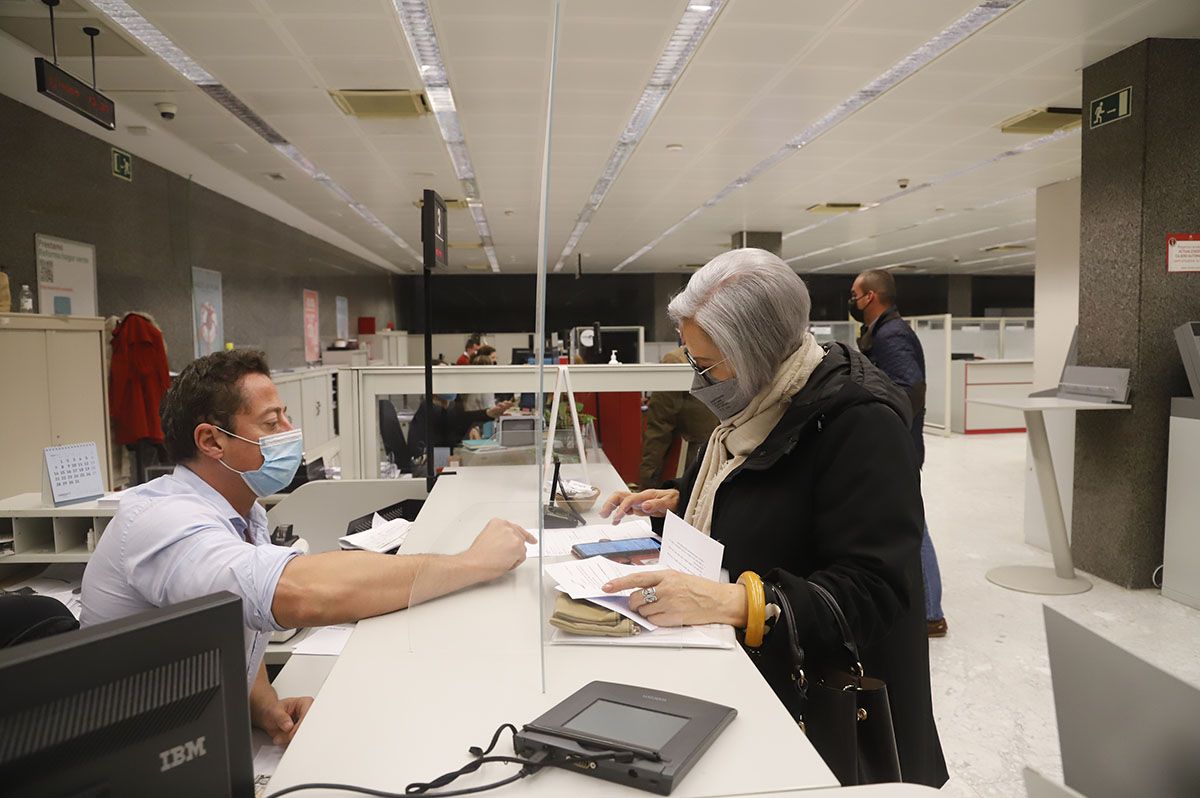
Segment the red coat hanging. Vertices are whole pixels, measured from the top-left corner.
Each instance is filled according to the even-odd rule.
[[[141,315],[129,313],[113,331],[109,392],[109,408],[115,445],[125,445],[144,440],[160,444],[164,441],[160,417],[160,403],[170,384],[168,366],[162,333],[152,321]]]

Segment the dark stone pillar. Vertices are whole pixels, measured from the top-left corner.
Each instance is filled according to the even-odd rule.
[[[732,235],[731,244],[731,249],[748,248],[756,248],[768,251],[779,256],[782,250],[782,233],[778,231],[738,231]]]
[[[1085,69],[1083,74],[1084,126],[1082,148],[1079,349],[1079,365],[1131,368],[1131,412],[1081,412],[1077,414],[1072,549],[1077,567],[1125,587],[1150,587],[1152,573],[1162,560],[1169,403],[1171,396],[1186,395],[1187,385],[1172,334],[1175,325],[1200,318],[1200,275],[1166,273],[1166,240],[1169,233],[1200,232],[1200,80],[1200,40],[1148,39]],[[1089,125],[1089,102],[1131,86],[1131,115],[1095,128]]]
[[[952,275],[948,277],[947,294],[947,312],[954,316],[968,317],[972,315],[972,299],[973,277],[969,275]]]

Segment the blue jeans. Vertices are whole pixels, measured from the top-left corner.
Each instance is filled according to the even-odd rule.
[[[942,589],[940,571],[935,550],[926,523],[921,545],[921,558],[925,595],[925,611],[927,621],[934,621],[943,619],[944,615],[941,605]]]

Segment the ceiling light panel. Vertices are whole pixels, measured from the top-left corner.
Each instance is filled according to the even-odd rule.
[[[600,175],[576,219],[572,230],[553,270],[557,272],[563,269],[565,261],[573,252],[600,206],[677,82],[727,0],[711,0],[711,2],[689,3],[675,27],[653,70]],[[682,145],[668,145],[668,150],[673,146],[682,149]]]
[[[399,247],[410,257],[419,263],[422,258],[406,241],[326,174],[313,162],[192,58],[185,53],[165,34],[123,0],[91,0],[92,4],[147,48],[158,56],[273,147],[309,177],[319,183],[345,203],[360,216]]]
[[[392,0],[424,86],[430,109],[434,114],[470,211],[492,272],[500,272],[491,231],[482,202],[474,168],[466,142],[427,0]]]
[[[926,240],[907,246],[846,259],[810,270],[814,272],[826,271],[838,267],[858,263],[876,258],[902,253],[973,237],[1012,227],[1036,223],[1033,217],[1008,224],[989,227],[937,239]],[[1029,253],[1019,253],[1027,256]]]
[[[836,105],[823,116],[787,141],[782,147],[757,163],[646,245],[615,266],[613,270],[618,271],[652,250],[661,242],[708,209],[716,205],[818,138],[887,92],[1018,4],[1022,0],[986,0],[979,4],[857,91]]]

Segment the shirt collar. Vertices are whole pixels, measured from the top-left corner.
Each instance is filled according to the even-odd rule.
[[[173,476],[182,482],[215,508],[241,533],[247,528],[247,519],[237,512],[223,495],[185,465],[179,464],[174,469]],[[265,533],[266,521],[265,511],[257,501],[252,505],[249,521],[249,527],[256,538],[261,530]]]
[[[892,319],[893,318],[899,318],[899,313],[897,307],[894,305],[886,309],[875,321],[871,326],[870,329],[871,334],[873,335],[883,323]]]

